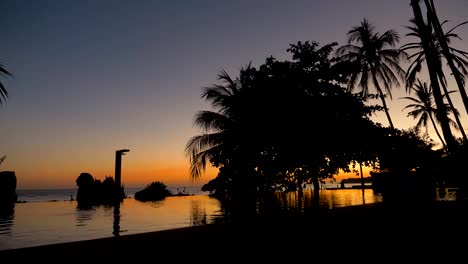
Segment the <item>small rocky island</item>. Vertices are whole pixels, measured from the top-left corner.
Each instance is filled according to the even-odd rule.
[[[143,201],[155,201],[162,200],[168,196],[172,196],[172,192],[166,188],[168,187],[163,183],[159,181],[155,181],[148,185],[142,190],[135,193],[134,197],[136,200]]]
[[[167,185],[159,181],[155,181],[148,185],[142,190],[135,193],[134,198],[137,200],[145,202],[148,201],[155,201],[162,200],[169,196],[187,196],[194,195],[187,192],[185,187],[181,190],[180,191],[178,187],[175,194],[171,192],[171,191],[167,189]]]
[[[16,175],[14,171],[1,171],[0,174],[0,209],[9,209],[14,207],[14,205],[17,201],[17,195],[16,190],[17,180]]]

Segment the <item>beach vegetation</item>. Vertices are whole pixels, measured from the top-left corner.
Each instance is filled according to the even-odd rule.
[[[80,174],[76,181],[78,188],[76,198],[79,207],[86,207],[94,205],[110,205],[116,202],[122,201],[126,197],[124,189],[124,186],[116,186],[115,182],[112,176],[106,176],[103,182],[102,180],[96,179],[89,173],[84,172]]]
[[[347,84],[347,89],[352,91],[358,86],[364,95],[369,94],[369,84],[371,84],[377,91],[390,126],[394,130],[394,126],[385,99],[387,96],[392,98],[391,89],[400,85],[400,80],[404,80],[405,72],[400,63],[405,60],[407,56],[404,50],[396,48],[395,45],[399,42],[400,36],[395,30],[388,30],[381,34],[375,31],[375,28],[365,17],[360,25],[354,27],[348,31],[348,43],[337,50],[336,54],[342,60],[347,60],[354,64],[355,71],[351,74]]]
[[[172,195],[171,191],[167,189],[167,185],[162,182],[158,181],[156,181],[147,185],[144,189],[139,191],[135,193],[134,197],[136,200],[143,201],[156,201],[165,199],[167,196],[171,196]]]

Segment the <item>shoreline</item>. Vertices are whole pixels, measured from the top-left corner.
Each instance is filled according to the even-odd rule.
[[[158,257],[158,252],[163,255],[169,252],[183,252],[176,256],[175,261],[194,261],[197,254],[208,254],[207,256],[224,256],[239,252],[266,257],[275,252],[290,252],[310,250],[320,250],[320,252],[346,252],[355,254],[357,250],[365,249],[367,253],[388,254],[395,251],[415,256],[433,249],[440,253],[447,253],[455,246],[464,246],[463,241],[455,242],[468,236],[466,211],[468,207],[466,202],[443,202],[430,206],[405,207],[391,206],[379,203],[319,210],[305,215],[279,215],[262,219],[257,218],[252,221],[247,221],[237,224],[219,223],[121,236],[14,249],[0,250],[0,259],[28,260],[32,258],[65,258],[73,256],[73,260],[99,258],[118,261],[123,257],[137,256],[152,259]],[[450,252],[451,256],[457,255],[457,252]],[[232,257],[239,257],[236,253]]]
[[[49,202],[76,201],[77,188],[66,188],[62,189],[58,188],[56,189],[20,189],[16,190],[18,197],[17,204],[26,203]],[[186,196],[203,195],[207,195],[210,193],[201,191],[199,186],[192,186],[188,187],[184,186],[180,187],[178,186],[168,187],[168,188],[173,194],[170,196]],[[127,198],[133,198],[135,193],[145,188],[143,186],[142,188],[136,187],[126,187],[125,192]]]

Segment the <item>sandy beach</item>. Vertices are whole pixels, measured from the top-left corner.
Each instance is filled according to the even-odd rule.
[[[382,203],[321,210],[304,215],[280,215],[251,221],[241,224],[215,224],[109,238],[0,251],[0,259],[30,260],[71,261],[90,261],[98,259],[120,262],[125,259],[138,260],[170,260],[176,263],[190,261],[200,262],[240,261],[248,259],[269,260],[297,260],[327,257],[337,259],[371,258],[375,260],[400,260],[436,258],[443,258],[444,262],[452,258],[463,257],[468,233],[466,212],[467,204],[460,202],[452,202],[421,206],[407,207],[389,206]]]

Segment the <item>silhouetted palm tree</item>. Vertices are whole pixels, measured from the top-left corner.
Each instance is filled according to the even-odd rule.
[[[7,90],[1,81],[0,82],[0,105],[6,100],[8,96],[8,92]],[[4,66],[0,64],[0,75],[5,77],[12,76],[12,74],[3,67]]]
[[[408,36],[412,36],[417,38],[421,41],[406,44],[401,47],[402,50],[415,50],[415,53],[410,56],[409,59],[414,59],[407,70],[406,77],[406,81],[407,89],[411,89],[415,81],[417,74],[421,71],[423,63],[427,60],[423,46],[421,31],[417,26],[414,18],[409,21],[415,26],[407,26],[411,33],[405,34]],[[431,46],[433,50],[432,60],[434,64],[435,74],[436,78],[444,91],[447,100],[449,104],[444,106],[452,109],[451,112],[457,112],[457,111],[452,101],[447,88],[447,83],[443,69],[442,62],[442,49],[432,29],[431,25],[426,24],[424,29],[430,33],[432,43]],[[468,64],[465,65],[466,61],[463,58],[467,56],[465,52],[454,49],[452,51],[452,56],[460,62],[459,67],[461,71],[466,72]],[[462,24],[459,24],[447,32],[444,38],[449,41],[452,38],[458,38],[457,34],[453,33],[454,29],[455,29]],[[455,119],[464,140],[468,140],[463,129],[463,126],[458,116],[456,114]],[[446,113],[451,111],[442,110],[441,113]]]
[[[468,23],[468,21],[459,24],[450,30],[445,34],[441,26],[447,21],[440,23],[435,8],[434,2],[431,0],[425,0],[426,7],[428,11],[428,20],[430,20],[435,32],[435,35],[441,48],[441,52],[446,59],[448,64],[457,83],[465,108],[468,114],[468,96],[465,90],[464,86],[465,82],[464,77],[468,73],[466,69],[468,66],[468,62],[464,59],[468,59],[468,53],[454,48],[449,46],[450,40],[449,36],[459,38],[458,34],[453,34],[452,31],[456,28],[460,26]]]
[[[191,166],[190,171],[192,178],[196,179],[205,171],[207,163],[212,162],[225,165],[237,157],[236,152],[240,150],[239,135],[235,132],[239,130],[238,119],[238,115],[242,105],[239,101],[242,88],[247,85],[248,80],[247,73],[251,68],[249,64],[247,67],[242,69],[239,78],[232,79],[226,71],[222,70],[218,77],[222,84],[216,84],[210,87],[206,87],[202,93],[202,97],[209,101],[217,111],[200,111],[196,114],[194,124],[203,129],[203,134],[192,137],[187,144],[185,148],[186,155],[190,157]]]
[[[420,43],[424,52],[424,56],[428,70],[430,80],[433,93],[434,100],[436,104],[438,117],[439,118],[443,134],[449,151],[451,151],[457,148],[457,144],[453,136],[448,119],[446,115],[447,111],[445,110],[446,106],[443,100],[443,96],[439,85],[440,67],[441,63],[440,62],[439,53],[433,39],[432,29],[431,26],[425,23],[419,3],[419,0],[410,0],[414,15],[414,24],[416,25],[415,32],[417,32],[420,39]]]
[[[400,61],[406,57],[406,53],[398,49],[391,48],[399,41],[399,34],[393,30],[389,30],[381,34],[375,32],[374,26],[369,23],[367,19],[363,19],[360,26],[353,27],[348,33],[348,44],[339,48],[336,53],[342,60],[346,60],[356,64],[358,68],[350,77],[347,89],[351,90],[358,86],[361,88],[361,92],[365,95],[369,94],[368,82],[374,85],[380,97],[391,128],[395,129],[389,113],[385,99],[385,95],[382,89],[381,84],[391,98],[391,90],[393,86],[399,86],[399,80],[404,78],[405,72],[399,65]]]
[[[0,105],[6,100],[8,96],[8,92],[2,82],[0,80]],[[4,76],[5,77],[12,76],[12,74],[3,67],[4,66],[0,64],[0,75]],[[6,158],[6,156],[2,156],[0,159],[0,165]]]
[[[422,83],[419,79],[416,84],[411,88],[415,93],[416,97],[404,97],[401,99],[406,99],[414,102],[408,105],[404,109],[410,108],[414,109],[408,112],[408,116],[415,118],[413,119],[419,118],[419,119],[416,125],[417,128],[424,127],[427,134],[428,120],[430,120],[437,135],[442,144],[445,151],[447,148],[446,144],[438,130],[434,117],[439,123],[437,112],[432,99],[432,89],[426,85],[428,83]],[[450,123],[453,127],[457,128],[456,124],[453,120],[449,119]],[[458,115],[458,111],[454,114]],[[448,106],[446,109],[449,110]]]

